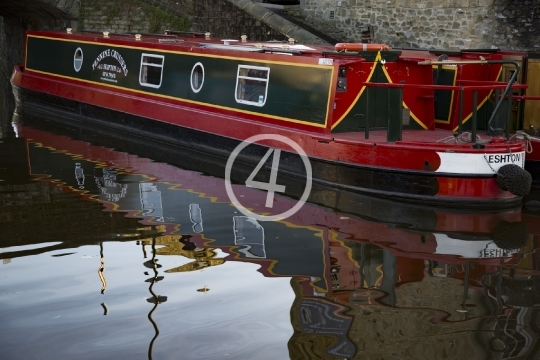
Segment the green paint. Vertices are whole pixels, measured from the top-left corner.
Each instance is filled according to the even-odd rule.
[[[402,52],[400,51],[381,51],[381,58],[385,60],[386,61],[392,61],[390,62],[398,61],[398,59]],[[374,62],[379,52],[377,51],[361,51],[357,53],[368,62]]]
[[[450,115],[452,101],[453,91],[449,90],[435,90],[434,92],[435,100],[434,104],[435,108],[435,119],[440,120],[447,121]],[[437,69],[433,69],[434,81],[437,77],[437,83],[434,82],[435,85],[447,85],[451,86],[454,85],[455,72],[456,70],[441,69],[440,71]]]
[[[392,129],[392,137],[398,137],[397,133],[400,132],[402,119],[403,109],[399,94],[399,89],[375,87],[366,87],[364,91],[357,102],[343,120],[331,131],[335,133],[364,131],[367,123],[369,129],[388,129],[389,123],[393,124]],[[375,83],[389,83],[383,71],[381,63],[377,63],[370,82]],[[406,128],[421,128],[411,117],[409,124]]]
[[[235,59],[230,59],[175,53],[166,53],[135,48],[118,48],[104,44],[90,44],[29,37],[27,53],[27,68],[83,80],[89,80],[100,83],[166,96],[227,108],[248,111],[283,118],[318,124],[325,124],[332,71],[331,67],[313,67]],[[262,107],[239,103],[234,99],[239,65],[268,67],[270,72],[268,91],[266,102]],[[164,56],[161,86],[157,88],[142,86],[139,81],[142,54]],[[194,66],[199,62],[204,66],[204,84],[197,94],[191,89],[191,73]],[[83,53],[83,65],[78,73],[74,67],[74,54],[79,47]]]
[[[490,99],[480,106],[477,111],[477,130],[487,130],[487,123],[493,111],[494,107],[494,102]],[[504,128],[505,126],[507,110],[506,104],[503,103],[493,124],[494,127]],[[472,131],[472,115],[463,125],[463,131]],[[471,109],[469,106],[469,110]]]

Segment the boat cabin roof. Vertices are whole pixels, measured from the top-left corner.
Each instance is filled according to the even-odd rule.
[[[105,32],[37,31],[30,31],[26,34],[34,36],[47,36],[78,41],[89,41],[97,43],[105,43],[128,46],[150,47],[159,50],[178,51],[227,53],[232,56],[236,53],[243,53],[264,54],[290,55],[303,58],[309,57],[313,58],[328,57],[332,58],[338,63],[347,63],[353,61],[364,61],[363,52],[337,52],[333,46],[327,45],[309,45],[279,41],[256,42],[239,39],[224,39],[207,36],[203,33],[171,32],[164,34],[109,33]],[[450,59],[473,59],[486,58],[497,52],[502,53],[497,49],[468,49],[456,51],[429,49],[418,49],[392,48],[391,52],[395,54],[393,58],[396,59],[396,54],[403,61],[436,60],[445,55]],[[514,55],[524,55],[519,52],[504,53]]]

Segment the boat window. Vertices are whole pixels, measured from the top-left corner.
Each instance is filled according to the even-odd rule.
[[[141,60],[140,78],[139,79],[140,85],[149,87],[158,88],[160,87],[162,79],[163,68],[164,60],[164,56],[160,55],[144,54],[143,52]]]
[[[266,67],[259,67],[243,65],[239,65],[238,68],[236,90],[235,98],[237,102],[257,106],[263,106],[266,101],[268,86],[270,68]]]
[[[74,55],[74,68],[77,73],[80,69],[81,69],[83,61],[83,53],[81,48],[77,48]]]
[[[193,91],[193,92],[197,93],[201,90],[204,80],[204,69],[203,65],[199,62],[197,63],[196,63],[192,70],[191,77],[191,87]]]

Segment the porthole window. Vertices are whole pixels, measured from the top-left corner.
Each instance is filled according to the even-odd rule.
[[[198,93],[201,89],[203,85],[204,81],[204,69],[203,65],[199,62],[194,65],[194,66],[191,73],[191,87],[193,91],[193,92]]]
[[[76,72],[79,72],[80,68],[81,69],[83,61],[83,53],[81,48],[77,48],[74,55],[74,68]]]

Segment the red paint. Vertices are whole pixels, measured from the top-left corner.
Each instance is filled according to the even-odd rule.
[[[386,131],[371,131],[369,140],[364,139],[364,133],[330,134],[332,123],[344,115],[361,90],[375,64],[359,58],[334,58],[334,73],[332,97],[335,95],[335,111],[333,100],[329,105],[329,119],[325,128],[271,118],[255,114],[191,103],[178,99],[163,98],[147,94],[33,72],[29,70],[23,71],[22,66],[16,67],[11,80],[16,86],[105,108],[239,140],[263,133],[279,134],[290,138],[299,144],[310,157],[380,169],[418,171],[436,177],[439,182],[439,191],[436,197],[442,199],[507,199],[516,197],[498,188],[494,178],[441,177],[434,173],[440,166],[440,157],[435,153],[449,150],[459,153],[496,153],[519,152],[525,150],[525,143],[520,141],[506,143],[496,140],[486,145],[485,149],[473,149],[470,144],[443,143],[438,141],[453,134],[435,127],[453,129],[457,123],[457,92],[455,92],[450,124],[435,124],[433,110],[433,89],[404,88],[403,101],[416,118],[430,130],[403,131],[403,140],[393,143],[386,142]],[[437,60],[437,55],[416,51],[404,51],[398,62],[388,62],[382,65],[391,83],[422,84],[433,84],[432,66],[418,65],[419,60]],[[121,45],[151,47],[174,51],[186,51],[224,56],[238,56],[238,52],[199,48],[201,40],[186,38],[183,44],[160,44],[157,37],[141,45],[131,38],[119,37],[104,38],[96,35],[91,41]],[[501,65],[459,65],[457,69],[457,82],[467,80],[472,85],[495,80]],[[260,60],[287,61],[293,63],[316,64],[324,48],[313,46],[315,50],[306,52],[305,56],[281,56],[273,54],[241,53],[242,57]],[[338,68],[344,65],[356,81],[349,81],[347,93],[335,93]],[[88,36],[51,32],[28,32],[32,34],[68,39],[88,40]],[[501,55],[493,54],[463,53],[460,59],[477,59],[481,56],[487,59],[500,59]],[[464,117],[472,111],[472,96],[465,96]],[[283,143],[268,141],[262,144],[287,150]],[[479,103],[489,95],[489,90],[479,90]],[[539,150],[531,158],[540,160]]]
[[[432,130],[436,128],[433,109],[434,107],[434,98],[432,90],[408,87],[403,90],[403,100],[405,104],[410,110],[412,115],[419,119],[421,123],[425,125],[427,129]],[[418,84],[432,84],[433,80],[432,70],[430,66],[425,66],[419,65],[417,60],[411,61],[400,61],[395,65],[390,68],[389,74],[393,83]]]
[[[371,71],[370,68],[374,64],[371,62],[360,61],[356,60],[341,65],[345,66],[348,80],[347,85],[347,92],[337,92],[334,90],[332,95],[335,95],[335,109],[333,109],[330,126],[338,121],[341,117],[345,115],[351,104],[356,98],[362,89],[362,83],[367,81]],[[336,87],[334,83],[333,90]]]
[[[51,81],[50,76],[36,75],[18,70],[12,78],[14,84],[22,87],[124,112],[133,113],[146,117],[207,132],[217,133],[221,135],[242,140],[261,133],[273,133],[287,136],[301,145],[309,156],[382,168],[425,171],[427,160],[429,171],[437,170],[440,160],[436,151],[444,151],[448,146],[437,143],[398,142],[394,143],[376,142],[376,136],[370,137],[369,141],[360,138],[364,133],[358,133],[356,138],[347,143],[339,143],[340,138],[354,137],[352,134],[337,134],[333,137],[337,140],[329,143],[321,143],[312,138],[313,133],[290,129],[306,127],[296,123],[290,128],[235,117],[228,111],[217,114],[199,106],[184,104],[167,99],[153,99],[147,95],[137,97],[129,96],[127,91],[112,92],[92,84],[78,84],[74,81]],[[482,198],[491,199],[516,197],[508,192],[500,191],[496,186],[494,179],[478,179],[444,178],[438,177],[441,186],[438,194],[442,197],[469,198]],[[506,144],[494,144],[481,152],[508,152]],[[479,152],[469,145],[449,146],[456,151],[471,153]],[[512,152],[522,151],[524,147],[521,143],[511,144]],[[285,144],[269,141],[265,145],[281,148]],[[224,116],[229,122],[231,126],[223,126]],[[379,137],[383,136],[384,131],[379,133]],[[426,135],[435,134],[425,131]]]
[[[341,268],[350,271],[358,270],[354,260],[349,257],[349,249],[340,242],[346,240],[376,245],[397,257],[396,264],[398,276],[396,288],[408,283],[422,280],[425,275],[425,260],[430,259],[445,264],[464,265],[472,261],[477,265],[471,268],[470,277],[471,281],[477,278],[484,272],[486,267],[514,264],[519,260],[520,253],[507,258],[487,258],[465,259],[455,255],[437,254],[436,233],[455,234],[458,239],[460,233],[489,235],[503,221],[515,222],[524,221],[528,223],[530,234],[539,234],[538,217],[524,216],[519,209],[506,211],[480,214],[476,213],[466,214],[456,211],[432,210],[436,217],[433,228],[420,231],[404,229],[383,223],[362,219],[355,216],[345,216],[325,208],[307,203],[301,210],[285,221],[293,226],[310,228],[319,236],[324,249],[331,249]],[[91,145],[85,142],[23,126],[19,126],[18,134],[32,143],[38,143],[56,150],[67,153],[76,158],[81,158],[96,162],[105,167],[113,167],[125,173],[144,174],[156,182],[169,183],[171,188],[198,193],[202,196],[211,197],[217,202],[225,203],[229,202],[222,179],[204,176],[199,173],[182,169],[135,155],[119,152],[103,147]],[[50,182],[55,186],[60,186],[67,191],[75,191],[88,200],[102,202],[108,211],[124,211],[128,217],[140,218],[140,210],[118,209],[112,204],[101,200],[82,191],[65,186],[61,180],[47,177],[40,180]],[[283,276],[272,271],[275,261],[271,259],[257,260],[239,258],[231,245],[222,247],[227,254],[226,260],[252,262],[261,266],[258,271],[268,277]],[[263,205],[256,206],[252,199],[256,199],[261,191],[236,185],[235,191],[241,191],[245,196],[241,199],[258,213],[268,211]],[[290,208],[297,202],[293,199],[277,196],[274,206],[277,212]],[[215,247],[211,239],[196,235],[190,240],[200,247]],[[358,277],[353,274],[339,272],[341,281],[351,285]],[[165,224],[165,235],[178,233],[177,224]],[[342,292],[335,292],[328,286],[328,295],[343,296],[344,302],[349,298]],[[327,250],[323,255],[327,264],[326,271],[330,271],[331,258]],[[465,275],[457,271],[456,278],[460,279]],[[312,287],[308,286],[305,291],[312,291]],[[177,183],[180,178],[182,184]]]
[[[468,178],[464,179],[460,178],[450,178],[438,177],[439,185],[439,192],[436,196],[458,198],[482,198],[486,199],[509,198],[515,197],[514,195],[506,191],[501,190],[497,185],[495,178],[486,178],[482,179],[472,178]]]
[[[99,146],[92,146],[85,142],[24,126],[18,126],[18,136],[25,138],[30,142],[40,143],[44,146],[69,153],[83,158],[102,163],[104,167],[110,167],[119,168],[128,172],[145,174],[159,181],[174,184],[180,179],[187,184],[197,184],[197,191],[216,198],[219,202],[228,202],[228,197],[225,190],[222,179],[204,176],[197,172],[185,170],[166,164],[157,162],[141,157]],[[341,232],[355,234],[351,239],[373,238],[380,242],[392,242],[398,239],[381,235],[381,231],[386,225],[378,223],[367,222],[360,226],[361,219],[353,217],[342,219],[341,215],[330,212],[320,207],[307,205],[306,209],[297,213],[290,218],[293,223],[318,224],[324,217],[324,223],[330,228],[339,228]],[[486,214],[478,213],[472,213],[465,216],[458,211],[435,209],[438,220],[433,231],[444,232],[451,232],[455,231],[489,233],[501,221],[507,221],[512,222],[521,220],[521,210],[511,210]],[[272,210],[278,213],[290,208],[295,204],[295,200],[284,197],[277,197]],[[260,191],[246,187],[240,186],[244,198],[252,207],[256,202],[251,200],[257,199]],[[408,235],[417,237],[417,234],[405,232],[406,236],[401,235],[405,243],[416,243]],[[268,211],[261,202],[259,211]]]

